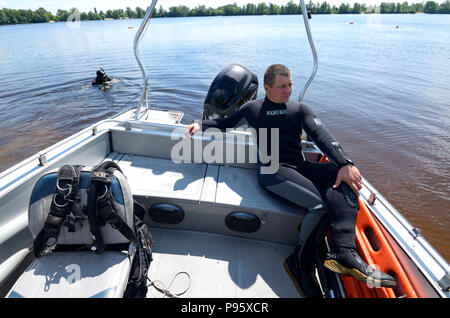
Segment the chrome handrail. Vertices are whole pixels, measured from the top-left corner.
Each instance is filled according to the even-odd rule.
[[[148,75],[142,62],[141,61],[140,54],[138,48],[139,42],[142,35],[145,31],[153,12],[157,2],[157,0],[152,0],[151,4],[148,8],[140,27],[135,35],[133,48],[135,57],[140,68],[142,72],[144,81],[144,85],[141,94],[139,104],[136,110],[135,117],[134,117],[137,121],[140,117],[141,109],[145,99],[146,103],[146,111],[149,107],[147,90],[148,88]]]
[[[301,5],[302,13],[309,42],[311,48],[314,61],[314,64],[313,71],[310,77],[304,87],[300,95],[299,100],[300,104],[302,102],[307,89],[311,83],[317,71],[318,65],[318,60],[316,50],[313,41],[309,25],[309,20],[306,7],[305,2],[304,0],[301,0]]]

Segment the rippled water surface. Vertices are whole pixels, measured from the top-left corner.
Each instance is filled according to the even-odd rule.
[[[310,21],[319,59],[319,70],[304,99],[340,142],[368,180],[414,225],[422,229],[423,234],[445,258],[450,259],[449,229],[450,223],[450,22],[447,15],[326,15],[313,17]],[[74,26],[63,23],[0,26],[0,172],[33,154],[99,120],[113,115],[137,104],[142,80],[132,49],[133,38],[142,20],[119,20],[115,21],[88,21]],[[294,88],[293,98],[297,99],[312,70],[312,58],[301,16],[255,16],[249,17],[176,18],[152,20],[141,45],[141,54],[150,76],[150,103],[155,108],[182,110],[185,114],[184,124],[201,117],[203,102],[210,84],[219,71],[231,63],[238,62],[257,74],[261,83],[265,68],[272,63],[284,63],[293,70]],[[115,79],[112,88],[103,91],[89,85],[99,64]],[[265,96],[260,84],[258,97]]]

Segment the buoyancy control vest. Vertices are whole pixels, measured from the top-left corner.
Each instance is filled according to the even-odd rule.
[[[122,242],[129,241],[128,250],[133,257],[128,283],[124,296],[129,297],[144,296],[147,290],[147,272],[152,260],[152,250],[153,242],[149,229],[143,221],[145,212],[144,208],[134,201],[130,191],[117,190],[117,184],[121,184],[118,188],[129,189],[126,178],[117,164],[108,160],[90,171],[88,184],[86,190],[87,172],[83,170],[83,166],[64,165],[59,168],[56,178],[56,183],[49,211],[43,227],[36,236],[33,244],[35,257],[39,257],[51,253],[57,246],[62,226],[68,227],[68,232],[78,232],[85,225],[87,231],[88,226],[92,237],[90,248],[94,253],[101,254],[108,246],[108,238],[103,237],[101,228],[108,224],[114,229],[120,232],[124,238],[118,240]],[[79,188],[82,171],[84,175],[82,192]],[[116,244],[111,244],[113,249],[117,249]],[[125,202],[116,202],[121,199]],[[119,191],[121,195],[117,195]]]
[[[48,214],[44,226],[35,239],[33,245],[34,254],[37,257],[48,253],[55,248],[61,227],[63,224],[68,227],[69,232],[74,232],[83,226],[81,222],[85,218],[83,214],[82,209],[79,204],[80,198],[78,194],[78,188],[80,180],[80,176],[83,166],[75,166],[65,165],[59,168],[57,175],[55,191],[53,195],[49,213]]]
[[[115,229],[116,229],[126,238],[135,244],[138,243],[135,233],[119,215],[116,208],[116,204],[111,189],[111,181],[115,170],[119,170],[122,174],[122,171],[118,165],[111,161],[107,161],[91,170],[90,183],[87,205],[88,216],[93,242],[91,249],[97,253],[102,253],[105,247],[104,241],[100,232],[100,227],[108,223]]]

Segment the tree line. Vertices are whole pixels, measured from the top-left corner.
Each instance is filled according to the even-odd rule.
[[[81,21],[92,20],[117,19],[125,19],[144,18],[146,10],[136,6],[135,10],[128,7],[124,10],[120,9],[101,11],[98,12],[96,8],[88,13],[80,12],[74,7],[69,11],[60,9],[54,14],[42,8],[36,10],[12,9],[4,8],[0,10],[0,25],[5,24],[16,24],[49,22],[53,21],[58,22],[73,20],[76,14]],[[154,12],[152,17],[177,17],[200,16],[224,16],[247,15],[270,15],[301,14],[301,6],[291,1],[284,5],[278,5],[270,3],[247,4],[240,7],[235,3],[222,6],[215,9],[204,5],[200,5],[192,9],[186,6],[175,6],[171,7],[167,10],[161,6]],[[408,2],[399,3],[389,2],[384,2],[377,6],[368,6],[365,4],[356,3],[352,6],[347,3],[343,3],[338,6],[334,5],[332,6],[326,2],[320,3],[314,3],[310,0],[306,6],[309,11],[314,14],[346,14],[379,13],[409,14],[419,12],[435,14],[450,14],[450,5],[448,0],[440,4],[433,1],[428,1],[424,3],[409,4]]]

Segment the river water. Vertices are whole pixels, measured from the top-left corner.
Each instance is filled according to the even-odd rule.
[[[424,236],[446,259],[450,259],[449,228],[450,222],[450,21],[448,15],[316,15],[310,22],[319,60],[318,72],[304,99],[336,137],[367,179],[415,226],[421,229]],[[89,21],[78,23],[56,23],[0,26],[0,172],[20,161],[99,120],[113,115],[137,104],[143,79],[133,54],[133,38],[142,20],[117,20],[113,21]],[[201,117],[204,99],[210,84],[221,69],[234,62],[244,65],[257,75],[261,84],[265,68],[270,64],[281,63],[290,67],[293,73],[293,98],[297,99],[312,70],[312,58],[301,15],[286,16],[216,17],[153,19],[141,44],[142,59],[149,72],[151,107],[180,110],[185,113],[184,124]],[[90,85],[99,64],[115,79],[112,87],[104,91]],[[263,84],[259,85],[258,97],[264,97]]]

